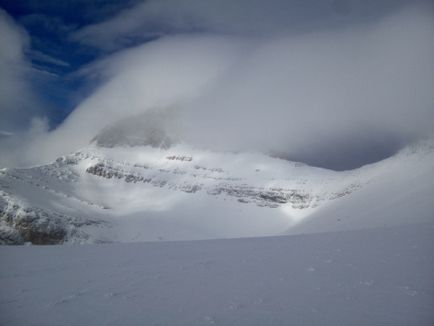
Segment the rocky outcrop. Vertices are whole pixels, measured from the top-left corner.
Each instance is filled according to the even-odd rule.
[[[80,228],[85,225],[96,224],[103,223],[100,221],[88,220],[84,220],[77,217],[63,215],[55,212],[44,209],[25,207],[13,201],[15,200],[4,192],[0,192],[0,244],[17,245],[22,244],[26,242],[39,245],[60,244],[72,239],[86,239],[86,234],[81,232]]]
[[[109,163],[98,162],[86,169],[86,172],[93,175],[109,179],[115,178],[120,179],[128,183],[148,183],[157,187],[168,187],[169,189],[182,191],[188,193],[195,193],[204,189],[208,195],[224,195],[236,198],[239,202],[248,204],[251,203],[263,207],[268,207],[275,208],[285,204],[291,204],[293,208],[301,209],[310,207],[316,198],[308,193],[293,189],[254,187],[236,183],[240,179],[232,178],[223,178],[211,177],[208,175],[201,175],[200,177],[205,179],[210,178],[217,180],[225,180],[227,183],[220,183],[216,185],[205,187],[200,183],[173,183],[156,176],[149,176],[149,172],[152,172],[152,168],[146,166],[146,175],[141,175],[137,170],[133,173],[127,169],[110,165]],[[213,173],[223,173],[223,170],[218,168],[208,168],[197,166],[193,169]],[[192,161],[192,157],[176,155],[167,157],[168,160]],[[172,170],[166,169],[158,169],[159,173],[187,174],[177,168]],[[196,178],[196,174],[191,175]]]
[[[14,205],[10,207],[0,209],[0,215],[3,232],[0,232],[0,242],[7,244],[21,244],[25,242],[29,242],[33,244],[60,244],[64,242],[67,235],[66,225],[57,217],[55,213],[50,214],[41,210],[18,207],[18,205]]]
[[[121,146],[127,147],[144,146],[149,146],[166,149],[172,146],[175,142],[176,137],[173,130],[176,129],[171,124],[171,117],[173,113],[169,111],[155,110],[148,110],[142,114],[126,118],[104,128],[93,140],[97,146],[111,148]]]
[[[174,155],[166,157],[169,161],[170,160],[187,161],[188,162],[192,161],[194,159],[190,156],[178,155]]]
[[[6,225],[0,225],[0,245],[21,245],[25,243],[24,239],[21,236],[19,232],[15,229]]]
[[[213,195],[217,195],[224,194],[238,198],[238,201],[242,203],[254,203],[258,206],[276,208],[283,204],[291,204],[294,208],[298,208],[300,209],[309,207],[314,198],[310,195],[297,190],[283,189],[269,189],[257,187],[251,187],[243,185],[236,185],[224,184],[212,189],[208,190],[208,194]]]
[[[29,242],[33,244],[59,244],[63,243],[66,237],[67,232],[63,224],[58,222],[56,219],[41,219],[37,216],[33,217],[27,215],[22,217],[18,217],[16,222],[14,224],[15,229],[16,229],[24,241]]]

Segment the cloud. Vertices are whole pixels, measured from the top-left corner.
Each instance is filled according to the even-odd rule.
[[[326,150],[335,151],[336,147],[347,148],[354,144],[380,146],[387,140],[394,146],[403,141],[434,131],[434,74],[434,44],[429,40],[434,38],[433,14],[417,10],[407,10],[387,17],[378,23],[339,31],[328,31],[264,41],[235,68],[223,77],[213,91],[190,104],[188,119],[191,140],[195,140],[204,145],[236,149],[257,149],[283,152],[294,158],[301,158],[306,152],[317,153]],[[338,159],[345,160],[342,154]]]
[[[30,39],[26,31],[18,25],[14,21],[5,11],[0,8],[0,165],[30,164],[34,162],[33,158],[38,156],[31,147],[35,139],[40,139],[41,135],[46,135],[48,130],[48,118],[50,107],[43,102],[32,87],[32,82],[38,81],[43,82],[52,77],[45,72],[35,69],[26,58],[25,53],[29,49]]]
[[[143,1],[132,7],[123,10],[111,19],[84,27],[73,33],[72,39],[107,50],[114,50],[152,38],[177,33],[192,33],[197,32],[244,35],[260,35],[267,36],[279,34],[280,35],[347,25],[357,23],[364,23],[384,14],[394,8],[398,8],[409,1],[402,0],[327,0],[319,2],[315,0],[296,1],[286,0],[217,0],[204,1],[200,0],[149,0]]]
[[[31,66],[24,54],[25,50],[29,47],[30,40],[28,35],[25,30],[15,23],[11,17],[4,11],[0,7],[0,103],[0,130],[13,131],[27,129],[33,118],[43,116],[46,112],[43,104],[32,89],[29,81],[33,78],[40,78],[38,73]]]
[[[327,161],[325,153],[335,153],[335,161],[350,162],[352,156],[362,160],[363,155],[375,158],[390,152],[403,142],[433,131],[434,111],[434,74],[434,49],[431,40],[434,36],[432,13],[415,7],[385,17],[378,22],[344,29],[305,33],[299,35],[234,39],[229,37],[189,36],[168,38],[124,52],[123,56],[113,56],[111,60],[113,75],[111,80],[86,102],[86,108],[80,107],[72,118],[78,121],[98,112],[113,119],[155,107],[177,106],[180,111],[178,124],[183,139],[196,145],[228,150],[261,150],[281,153],[295,159],[306,159],[318,164]],[[211,62],[219,68],[212,74],[208,73]]]
[[[48,160],[86,145],[109,126],[134,116],[146,119],[146,112],[169,111],[170,123],[162,127],[171,129],[179,140],[198,146],[223,150],[245,150],[271,152],[293,159],[305,160],[321,165],[343,162],[338,168],[345,168],[366,162],[378,156],[373,149],[382,155],[404,143],[433,132],[434,110],[434,60],[434,24],[433,13],[424,6],[400,7],[390,14],[341,27],[318,28],[295,33],[292,28],[285,29],[277,16],[274,23],[270,17],[268,33],[257,32],[255,25],[258,16],[251,14],[251,21],[232,18],[216,21],[198,3],[192,1],[188,9],[204,10],[208,15],[193,13],[191,17],[181,10],[182,24],[193,21],[198,30],[206,30],[206,33],[186,33],[189,29],[179,28],[184,34],[163,37],[148,43],[116,53],[84,69],[82,73],[88,76],[97,76],[103,81],[98,89],[75,109],[65,122],[56,130],[36,139],[33,147],[38,148],[39,159]],[[143,28],[141,24],[123,29],[121,22],[134,14],[125,11],[110,21],[83,29],[80,40],[87,38],[111,48],[109,34],[113,33],[113,40],[131,35]],[[332,15],[352,15],[345,6],[334,6]],[[265,2],[257,2],[254,13],[264,11]],[[171,17],[172,11],[164,7],[160,13]],[[148,1],[141,6],[159,6],[156,2]],[[140,22],[141,15],[131,21]]]
[[[86,145],[103,129],[120,120],[153,109],[164,109],[174,108],[179,111],[182,103],[191,100],[208,91],[220,76],[224,74],[237,61],[242,59],[243,55],[250,47],[250,43],[236,38],[203,35],[194,37],[186,36],[170,37],[135,48],[112,56],[85,69],[85,74],[102,78],[106,82],[75,109],[61,126],[52,133],[47,147],[50,151],[73,150]],[[41,149],[45,146],[40,144]],[[44,153],[49,157],[49,153]]]
[[[46,54],[42,52],[35,50],[31,52],[31,57],[32,55],[33,60],[40,61],[46,64],[49,64],[62,67],[68,67],[71,65],[70,64],[64,61]]]
[[[47,118],[33,117],[26,129],[13,133],[1,131],[0,134],[0,167],[24,167],[33,165],[40,162],[44,162],[44,158],[38,148],[35,144],[46,144],[46,140],[49,134],[49,124]]]

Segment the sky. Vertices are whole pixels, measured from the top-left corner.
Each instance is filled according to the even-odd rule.
[[[205,1],[195,0],[106,0],[24,1],[0,0],[0,166],[40,164],[85,146],[102,131],[127,119],[145,122],[159,115],[162,129],[174,139],[205,148],[230,151],[261,151],[280,157],[338,170],[354,168],[387,157],[409,142],[434,132],[434,8],[431,1],[353,0],[297,1],[270,0]],[[135,132],[142,132],[140,123],[135,123]]]

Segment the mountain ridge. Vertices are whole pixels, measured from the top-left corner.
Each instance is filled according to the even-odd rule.
[[[391,158],[350,171],[338,172],[274,158],[258,153],[225,153],[202,150],[183,144],[177,144],[167,148],[147,146],[121,147],[101,147],[93,144],[75,153],[60,157],[53,163],[31,168],[5,169],[0,170],[0,241],[5,244],[21,244],[27,242],[38,244],[118,242],[205,239],[303,233],[339,230],[344,224],[348,229],[370,226],[353,219],[353,226],[345,221],[351,207],[357,204],[351,199],[361,197],[360,202],[365,202],[364,193],[376,192],[386,202],[389,194],[400,195],[390,190],[376,188],[396,178],[399,187],[403,187],[412,180],[412,176],[405,177],[413,168],[424,178],[434,170],[433,142],[429,140],[408,147]],[[384,224],[394,223],[391,217]],[[347,211],[340,208],[346,205],[350,207]],[[433,182],[426,181],[430,190]],[[175,224],[172,231],[169,227],[170,223]],[[381,209],[375,213],[381,215]]]

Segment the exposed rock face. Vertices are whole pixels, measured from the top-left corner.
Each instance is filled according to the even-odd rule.
[[[193,160],[194,159],[190,156],[178,155],[171,155],[173,156],[168,156],[167,159],[170,160],[186,161],[189,162]]]
[[[171,120],[169,117],[174,114],[169,111],[159,111],[151,110],[142,114],[121,120],[103,129],[94,139],[97,145],[101,147],[106,147],[110,148],[118,146],[151,146],[166,149],[170,147],[175,143],[174,126],[170,126]]]
[[[57,214],[53,212],[48,213],[40,209],[34,209],[24,208],[16,204],[5,203],[4,197],[6,197],[3,193],[3,205],[0,206],[0,222],[2,225],[3,232],[0,232],[0,242],[7,244],[21,244],[24,242],[30,242],[34,244],[58,244],[63,243],[67,235],[66,226]]]
[[[168,181],[163,180],[156,177],[149,177],[137,174],[133,174],[116,167],[109,166],[101,162],[86,169],[86,172],[97,176],[109,179],[115,178],[120,179],[128,183],[149,183],[157,187],[163,187],[167,185],[171,189],[183,191],[188,193],[192,193],[196,192],[201,189],[201,185],[191,184],[178,184],[180,185],[172,184],[168,185]],[[180,172],[174,170],[172,171],[161,169],[160,168],[159,172],[169,173],[173,173],[175,174]]]
[[[244,185],[236,186],[225,184],[208,191],[209,194],[216,195],[224,193],[230,196],[237,197],[239,202],[244,203],[253,203],[264,208],[265,206],[275,208],[280,206],[280,205],[289,203],[295,208],[301,209],[309,207],[314,198],[310,195],[297,190],[269,188],[271,189],[245,186]]]
[[[25,243],[24,239],[23,239],[18,231],[14,228],[4,225],[0,227],[0,245],[21,245]]]
[[[203,190],[209,195],[225,195],[237,198],[240,203],[252,203],[262,207],[267,207],[276,208],[283,204],[290,204],[295,208],[301,209],[309,207],[317,198],[302,191],[293,189],[254,187],[242,184],[232,183],[228,181],[238,181],[233,178],[212,178],[216,180],[220,179],[226,181],[213,186],[206,187],[202,184],[187,184],[189,183],[176,184],[170,183],[156,176],[148,176],[150,168],[145,166],[147,174],[143,175],[136,171],[135,174],[121,168],[112,166],[102,162],[100,162],[86,169],[86,173],[109,179],[113,178],[120,179],[128,183],[149,183],[160,188],[166,186],[173,190],[179,190],[188,193],[194,193]],[[166,159],[190,162],[194,159],[189,156],[170,156]],[[207,168],[195,166],[194,169],[220,173],[224,171],[218,168]],[[188,172],[177,169],[171,170],[159,169],[159,172],[178,174],[184,174]]]
[[[124,178],[130,180],[126,182],[131,182],[134,178],[134,176],[130,175],[126,176],[121,172],[117,170],[110,167],[108,167],[103,163],[99,163],[86,169],[86,172],[98,176],[110,179],[112,178],[116,178],[120,179]]]
[[[17,217],[14,226],[24,241],[29,242],[33,244],[59,244],[63,243],[66,237],[67,233],[65,229],[64,225],[57,220],[52,218],[41,218],[35,214],[35,216],[31,216],[27,215],[22,217]]]
[[[40,245],[55,244],[61,244],[72,237],[81,238],[85,238],[86,234],[80,232],[80,227],[85,225],[102,223],[99,221],[89,220],[85,220],[76,217],[59,214],[55,212],[37,208],[24,207],[14,202],[13,198],[4,192],[0,192],[0,244],[14,245],[21,244],[28,242],[34,244]]]

